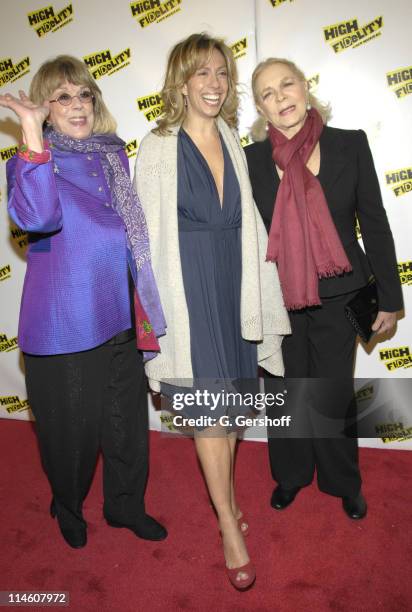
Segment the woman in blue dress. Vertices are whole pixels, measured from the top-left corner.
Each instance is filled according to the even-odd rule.
[[[238,102],[236,69],[231,50],[221,41],[196,33],[175,46],[170,53],[162,95],[165,109],[158,128],[146,136],[140,145],[135,178],[137,189],[146,215],[152,249],[153,266],[167,322],[167,334],[160,341],[161,352],[146,369],[152,390],[164,392],[171,385],[212,392],[225,388],[233,391],[232,382],[256,379],[258,361],[280,376],[284,373],[280,348],[282,335],[289,332],[289,323],[282,299],[277,274],[264,260],[267,238],[263,223],[253,202],[243,151],[236,131]],[[250,528],[236,500],[233,481],[236,433],[225,428],[219,418],[228,414],[222,401],[213,410],[198,398],[194,405],[184,407],[184,416],[218,418],[214,426],[198,426],[194,435],[196,449],[219,522],[228,577],[235,588],[244,589],[253,584],[256,575],[243,539]]]

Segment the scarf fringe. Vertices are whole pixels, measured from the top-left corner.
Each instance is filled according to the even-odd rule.
[[[339,276],[352,271],[352,266],[348,263],[347,265],[339,266],[335,264],[330,263],[323,269],[318,271],[318,278],[328,278],[336,276]]]
[[[285,304],[286,307],[288,311],[302,310],[302,309],[315,306],[321,306],[322,304],[320,300],[312,300],[310,301],[305,303],[301,302],[302,303]]]

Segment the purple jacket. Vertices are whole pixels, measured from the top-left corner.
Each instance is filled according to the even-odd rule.
[[[27,267],[21,305],[18,336],[20,348],[25,352],[37,355],[61,354],[86,350],[98,346],[132,325],[128,281],[127,247],[124,224],[111,205],[111,197],[98,154],[66,153],[53,148],[51,161],[44,164],[27,162],[15,156],[7,164],[7,176],[9,192],[8,214],[21,229],[28,231],[30,244],[27,256]],[[127,158],[125,154],[121,159],[129,172]]]

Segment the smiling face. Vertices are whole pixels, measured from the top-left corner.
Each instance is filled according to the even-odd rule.
[[[94,122],[94,107],[92,102],[87,102],[83,101],[78,97],[74,97],[69,106],[64,106],[57,102],[50,102],[50,112],[48,120],[52,125],[55,130],[76,139],[83,139],[87,138],[92,134]],[[66,81],[53,91],[50,100],[56,100],[61,94],[65,93],[73,96],[77,96],[84,91],[90,91],[88,87],[84,86],[75,85]]]
[[[305,121],[307,114],[308,91],[306,82],[301,80],[288,65],[281,63],[275,63],[265,67],[256,79],[255,94],[258,110],[270,123],[288,138],[292,138],[301,128]]]
[[[216,49],[214,49],[208,62],[200,66],[183,87],[181,92],[186,96],[187,106],[186,111],[188,120],[199,119],[214,119],[219,113],[226,99],[228,91],[228,73],[225,59],[221,52]]]

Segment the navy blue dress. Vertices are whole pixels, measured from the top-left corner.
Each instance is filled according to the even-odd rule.
[[[205,388],[205,380],[222,381],[257,378],[257,348],[255,343],[244,340],[241,336],[240,311],[241,285],[241,199],[238,181],[229,155],[222,138],[221,141],[224,158],[224,186],[223,205],[221,205],[214,178],[205,159],[188,134],[181,128],[178,135],[177,169],[178,175],[178,220],[180,253],[185,294],[189,316],[191,347],[191,358],[195,388]],[[198,405],[182,410],[185,415],[196,417],[205,412]],[[213,413],[217,417],[226,410],[222,406]]]

